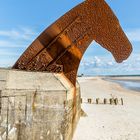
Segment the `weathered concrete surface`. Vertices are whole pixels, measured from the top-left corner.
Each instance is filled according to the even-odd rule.
[[[0,139],[2,138],[5,140],[40,140],[72,140],[73,133],[80,116],[81,107],[80,106],[80,91],[78,82],[76,88],[76,90],[68,79],[62,74],[43,73],[37,72],[27,72],[21,71],[0,69],[0,97],[1,95],[0,102]]]

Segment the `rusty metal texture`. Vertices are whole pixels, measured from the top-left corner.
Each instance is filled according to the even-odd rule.
[[[94,40],[107,50],[111,52],[115,59],[119,63],[128,58],[132,50],[131,44],[124,33],[121,27],[117,18],[113,12],[104,0],[86,0],[68,12],[54,23],[48,27],[45,31],[41,33],[37,39],[33,42],[21,56],[18,60],[13,67],[13,69],[19,69],[29,71],[46,71],[50,72],[59,73],[63,72],[68,79],[70,80],[73,85],[75,85],[77,72],[79,65],[81,59],[84,53],[92,41]]]

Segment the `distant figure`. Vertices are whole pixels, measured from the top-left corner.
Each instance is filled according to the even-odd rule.
[[[116,97],[114,100],[115,105],[119,104],[118,103],[118,99]]]
[[[104,104],[107,104],[107,100],[108,99],[104,98]]]
[[[121,97],[121,104],[124,105],[123,99]]]
[[[99,104],[99,98],[96,99],[96,104]]]

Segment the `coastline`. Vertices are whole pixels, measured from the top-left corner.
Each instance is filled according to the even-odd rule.
[[[113,105],[105,104],[107,105],[102,104],[96,105],[98,104],[90,104],[84,103],[82,104],[82,108],[87,115],[87,117],[81,117],[76,130],[73,140],[123,140],[127,139],[128,140],[136,140],[140,139],[140,109],[139,111],[140,105],[140,96],[139,92],[123,88],[122,86],[116,83],[110,81],[106,81],[102,79],[104,77],[79,77],[78,80],[81,86],[81,95],[84,101],[88,98],[93,98],[91,99],[100,98],[101,102],[104,98],[108,99],[112,97],[111,96],[119,98],[123,98],[124,102],[124,105],[116,105],[118,106]],[[137,77],[133,79],[135,80],[136,79],[137,81]],[[124,78],[127,79],[127,77]],[[128,79],[130,79],[129,76]]]
[[[113,82],[118,84],[124,88],[135,91],[140,92],[140,77],[135,78],[137,77],[135,77],[131,78],[133,77],[129,78],[131,77],[128,78],[128,77],[121,78],[123,77],[114,77],[116,78],[109,77],[105,77],[107,78],[102,78],[103,80]]]

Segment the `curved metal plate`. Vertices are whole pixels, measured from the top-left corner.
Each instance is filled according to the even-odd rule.
[[[77,72],[81,58],[89,45],[94,39],[98,43],[103,47],[112,53],[115,58],[117,62],[121,62],[126,59],[127,59],[130,54],[132,50],[131,44],[124,33],[121,28],[118,20],[110,8],[104,0],[86,0],[71,10],[59,19],[45,30],[27,49],[18,60],[13,67],[15,69],[19,69],[29,71],[40,71],[57,72],[55,73],[63,72],[68,79],[75,85]]]

